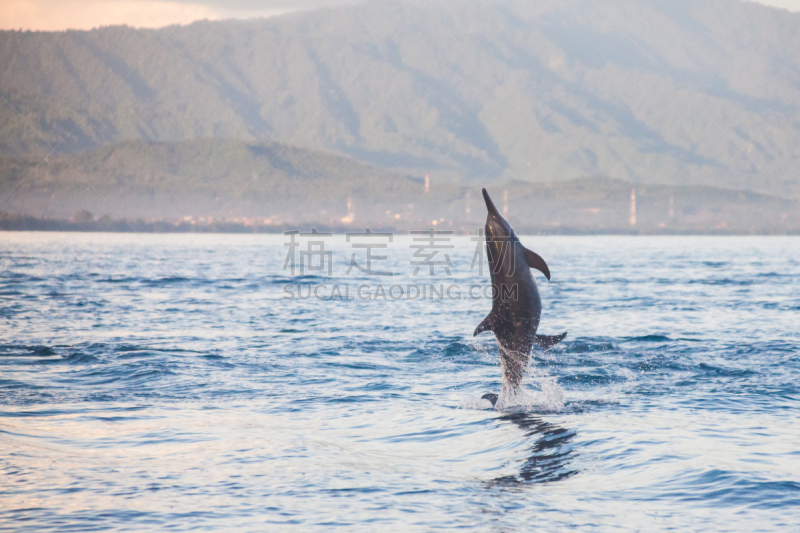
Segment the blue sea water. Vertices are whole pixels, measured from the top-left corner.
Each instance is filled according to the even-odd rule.
[[[361,268],[366,251],[338,236],[324,238],[325,246],[332,270],[285,270],[289,248],[286,236],[1,233],[0,252],[0,528],[20,531],[163,530],[378,530],[383,531],[579,529],[597,531],[796,531],[800,522],[800,239],[788,237],[521,237],[550,264],[551,282],[536,273],[544,308],[540,333],[570,332],[566,340],[549,351],[535,350],[526,384],[527,402],[505,413],[492,410],[480,395],[500,390],[499,354],[492,334],[471,335],[492,304],[481,293],[489,274],[471,267],[476,242],[457,236],[436,257],[450,256],[450,276],[438,265],[433,277],[426,266],[414,277],[415,241],[402,235],[373,250],[374,268],[396,274],[379,277],[348,267],[353,253]],[[408,298],[409,287],[431,284],[452,288],[449,295]]]

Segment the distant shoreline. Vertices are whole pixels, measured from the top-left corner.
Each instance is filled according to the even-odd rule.
[[[282,234],[287,231],[296,230],[307,231],[314,228],[321,232],[340,234],[351,232],[362,232],[365,228],[350,226],[335,226],[313,223],[273,225],[249,225],[239,222],[229,222],[222,220],[214,222],[199,224],[182,221],[111,220],[106,218],[88,221],[82,221],[42,218],[24,215],[12,215],[0,212],[0,231],[17,232],[74,232],[97,233],[187,233],[228,234]],[[783,231],[736,231],[723,228],[710,231],[686,230],[671,230],[667,228],[633,229],[611,228],[596,229],[564,226],[553,228],[539,228],[518,226],[514,229],[521,235],[564,235],[587,236],[599,235],[650,236],[800,236],[800,230],[794,229]],[[436,228],[445,231],[452,231],[457,235],[475,235],[479,227],[448,227]],[[410,229],[428,229],[422,228],[388,227],[371,227],[372,231],[392,232],[396,234],[407,234]]]

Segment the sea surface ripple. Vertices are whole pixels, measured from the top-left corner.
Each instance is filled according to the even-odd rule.
[[[540,333],[570,332],[566,340],[546,353],[536,349],[526,385],[530,402],[508,413],[489,410],[480,397],[501,387],[498,351],[492,335],[471,336],[491,307],[490,299],[466,297],[466,287],[489,285],[488,273],[470,267],[476,244],[467,237],[453,238],[451,275],[412,274],[413,240],[397,235],[386,249],[373,250],[396,275],[382,278],[347,269],[352,253],[364,253],[341,237],[330,237],[334,272],[307,272],[293,277],[285,267],[287,237],[251,235],[163,235],[28,233],[0,233],[0,526],[21,531],[166,530],[370,530],[395,531],[544,529],[726,531],[786,531],[800,524],[800,237],[521,237],[551,266],[552,282],[537,274],[544,310]],[[458,284],[459,298],[397,298],[376,296],[376,285]],[[368,298],[298,297],[325,283],[327,296],[334,284],[369,285]],[[287,284],[301,291],[288,299]]]

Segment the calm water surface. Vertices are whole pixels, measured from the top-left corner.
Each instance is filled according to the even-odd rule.
[[[328,238],[333,274],[293,278],[283,267],[288,249],[283,236],[0,233],[0,527],[21,531],[154,530],[343,530],[424,531],[456,528],[501,531],[517,528],[665,531],[771,531],[796,529],[800,519],[800,238],[771,237],[523,237],[523,242],[545,258],[553,275],[551,283],[536,273],[545,308],[540,333],[570,332],[567,340],[548,352],[535,351],[528,381],[529,403],[513,412],[493,412],[479,397],[500,388],[499,358],[493,335],[471,336],[490,308],[490,300],[464,296],[468,286],[488,284],[488,273],[469,268],[475,245],[467,236],[453,240],[451,276],[413,275],[411,239],[396,236],[375,268],[390,268],[398,275],[385,279],[346,270],[351,253],[365,254],[340,237]],[[285,284],[301,284],[300,294],[323,282],[328,294],[336,282],[350,287],[385,285],[435,282],[458,285],[462,298],[286,299]]]

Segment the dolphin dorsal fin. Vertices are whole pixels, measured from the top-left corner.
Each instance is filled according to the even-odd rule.
[[[494,310],[488,314],[483,321],[479,324],[474,333],[473,336],[476,336],[481,333],[487,331],[493,331],[494,321]]]
[[[523,247],[525,251],[525,256],[528,264],[531,268],[536,269],[542,272],[549,281],[550,279],[550,272],[548,267],[546,263],[539,255],[528,249]]]

